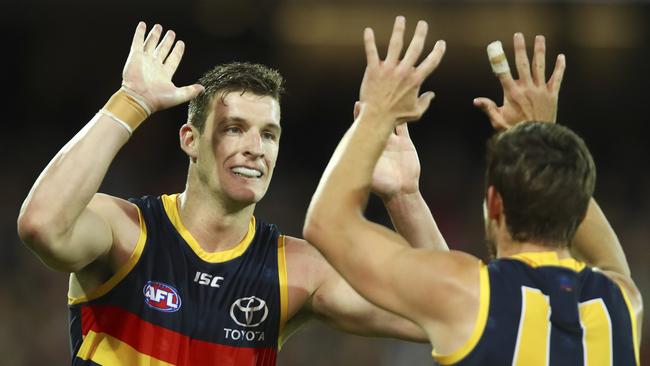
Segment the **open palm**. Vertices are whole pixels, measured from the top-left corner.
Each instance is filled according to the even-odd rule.
[[[171,80],[182,58],[184,51],[184,44],[181,40],[174,43],[175,34],[172,30],[167,31],[163,39],[159,42],[162,31],[161,25],[154,25],[145,40],[146,25],[141,21],[136,28],[129,55],[123,70],[123,85],[144,99],[153,113],[188,101],[200,93],[204,88],[198,84],[177,88]]]
[[[417,192],[419,188],[420,164],[416,149],[409,135],[407,124],[404,123],[396,127],[395,131],[389,138],[385,148],[374,169],[371,190],[385,200],[398,194],[408,194]]]

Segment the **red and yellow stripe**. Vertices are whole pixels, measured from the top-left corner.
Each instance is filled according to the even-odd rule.
[[[271,347],[259,348],[246,348],[229,346],[195,339],[141,319],[134,314],[118,307],[102,305],[94,305],[82,307],[82,332],[84,339],[79,351],[76,356],[82,359],[104,364],[155,365],[212,365],[226,364],[235,366],[264,365],[276,365],[276,349]]]

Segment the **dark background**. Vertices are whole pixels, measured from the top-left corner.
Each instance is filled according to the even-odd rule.
[[[501,101],[500,88],[487,63],[485,47],[490,41],[501,39],[512,61],[512,33],[523,31],[531,47],[534,34],[546,34],[549,65],[560,51],[567,55],[567,69],[560,97],[559,120],[583,136],[593,153],[598,169],[597,198],[623,243],[635,280],[646,298],[650,292],[650,253],[647,248],[650,235],[650,176],[647,105],[650,8],[646,3],[618,2],[591,2],[383,1],[264,1],[242,0],[235,3],[218,0],[167,1],[53,2],[33,1],[5,2],[0,10],[0,32],[3,41],[0,56],[3,103],[2,183],[0,271],[5,284],[0,287],[0,365],[57,365],[69,362],[66,302],[67,275],[47,270],[18,240],[15,225],[19,207],[38,174],[59,149],[93,116],[120,84],[121,72],[136,24],[140,20],[174,29],[188,47],[175,78],[177,85],[192,83],[214,64],[238,60],[266,63],[280,70],[287,79],[288,93],[283,100],[283,134],[277,170],[268,194],[258,206],[257,216],[280,226],[286,234],[300,236],[304,213],[321,173],[340,137],[349,125],[365,63],[362,42],[363,26],[372,26],[383,51],[395,16],[406,15],[409,39],[417,19],[430,22],[429,47],[439,38],[447,40],[447,54],[424,88],[438,95],[420,123],[411,126],[411,135],[419,151],[422,167],[421,190],[450,246],[486,259],[481,212],[485,141],[492,133],[486,118],[472,106],[472,98],[483,95]],[[188,162],[178,146],[177,128],[185,121],[186,105],[153,115],[135,134],[113,163],[100,191],[124,197],[177,192],[183,190]],[[430,346],[348,336],[316,324],[291,338],[280,354],[279,365],[431,365]],[[377,199],[370,201],[369,217],[388,224],[388,219]],[[641,360],[650,361],[649,324],[646,320]],[[444,301],[445,294],[422,293],[433,301]]]

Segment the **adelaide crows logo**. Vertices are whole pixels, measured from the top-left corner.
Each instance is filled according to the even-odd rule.
[[[160,282],[152,281],[148,281],[143,289],[145,299],[144,300],[149,307],[162,312],[177,312],[181,307],[181,299],[176,289],[169,285]]]

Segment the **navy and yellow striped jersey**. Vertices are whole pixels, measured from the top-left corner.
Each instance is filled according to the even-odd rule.
[[[561,366],[639,365],[638,356],[639,347],[635,317],[626,293],[619,285],[601,273],[571,258],[559,259],[555,252],[517,254],[512,257],[495,260],[486,265],[480,262],[480,301],[479,312],[473,333],[465,345],[451,355],[441,355],[433,352],[434,359],[443,365],[473,366],[478,365],[497,366],[501,365],[524,366],[550,365]]]
[[[243,240],[231,250],[212,253],[205,252],[182,224],[176,202],[177,195],[164,196],[129,200],[137,205],[140,217],[141,234],[131,258],[109,280],[92,293],[82,298],[69,298],[71,345],[73,354],[72,365],[230,365],[235,366],[262,365],[275,365],[279,336],[286,321],[288,300],[284,246],[284,238],[275,226],[251,219],[248,232]]]

